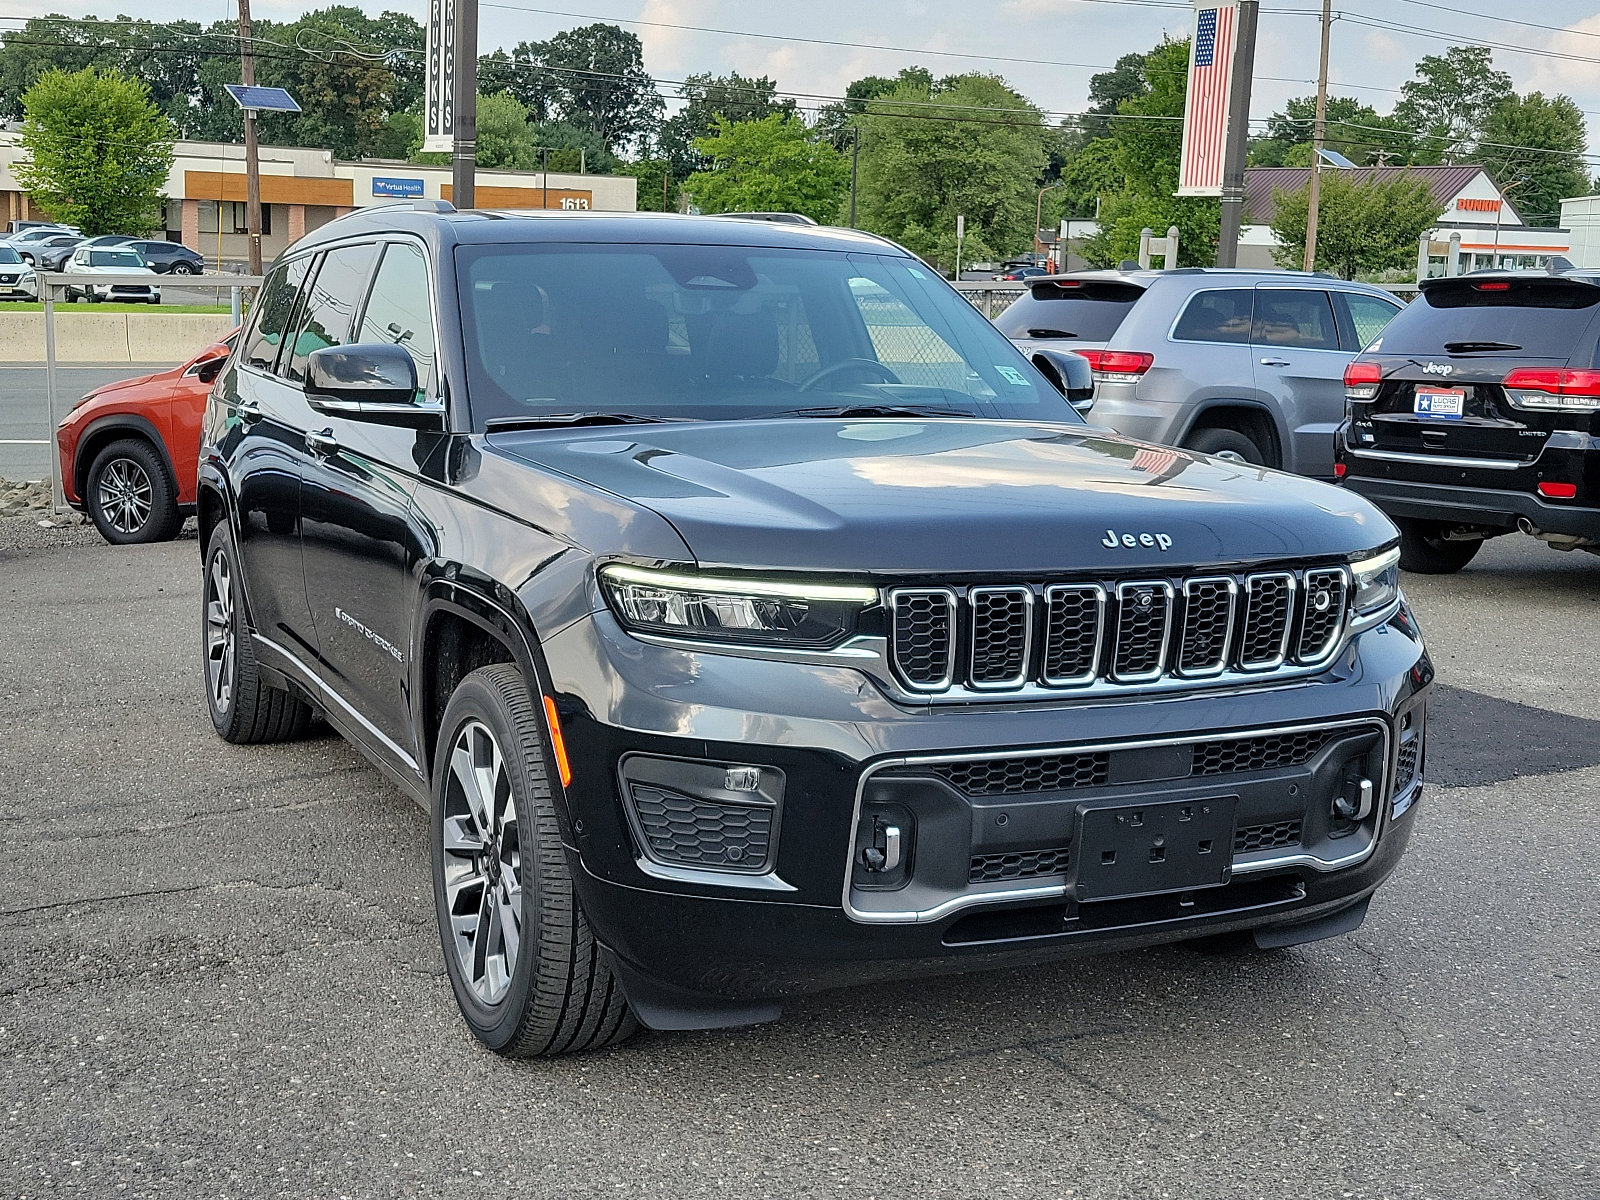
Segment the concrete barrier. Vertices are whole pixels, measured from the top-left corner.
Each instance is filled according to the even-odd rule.
[[[162,313],[158,310],[133,313],[112,313],[57,309],[56,320],[56,361],[78,363],[180,362],[227,333],[233,325],[229,314]],[[45,359],[43,314],[38,312],[0,313],[0,362],[40,363]]]

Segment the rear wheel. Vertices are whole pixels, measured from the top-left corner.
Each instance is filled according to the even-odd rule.
[[[197,273],[197,268],[194,264],[184,261],[180,261],[173,264],[170,269],[171,273],[177,275],[192,275]]]
[[[1400,518],[1395,521],[1400,531],[1400,566],[1406,571],[1419,574],[1448,574],[1460,571],[1474,558],[1483,544],[1483,539],[1457,540],[1444,537],[1445,527],[1437,522]]]
[[[123,439],[109,445],[94,459],[86,478],[86,500],[91,519],[108,542],[119,545],[172,540],[182,526],[172,484],[157,453],[149,443],[138,439]]]
[[[1193,432],[1184,444],[1186,448],[1200,453],[1257,466],[1267,466],[1267,458],[1262,448],[1248,435],[1230,428],[1205,428]]]
[[[545,764],[543,723],[518,667],[500,663],[473,672],[455,689],[441,723],[433,770],[432,853],[436,909],[447,970],[461,1014],[476,1037],[500,1055],[523,1057],[596,1049],[625,1040],[639,1027],[589,928],[575,893],[561,839]]]
[[[208,710],[217,733],[230,743],[247,744],[281,741],[302,736],[308,727],[313,712],[303,700],[262,680],[254,653],[244,612],[232,536],[225,519],[212,530],[204,562],[202,628]]]

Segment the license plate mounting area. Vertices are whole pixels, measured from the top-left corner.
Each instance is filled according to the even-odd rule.
[[[1228,795],[1207,798],[1078,807],[1076,897],[1080,902],[1141,896],[1224,885],[1230,877],[1236,796]]]

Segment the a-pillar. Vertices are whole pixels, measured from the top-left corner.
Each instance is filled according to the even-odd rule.
[[[303,237],[306,231],[305,216],[305,206],[301,204],[290,204],[288,208],[288,218],[287,237],[291,244]]]
[[[181,201],[181,242],[185,247],[201,253],[199,223],[199,200],[186,198]]]

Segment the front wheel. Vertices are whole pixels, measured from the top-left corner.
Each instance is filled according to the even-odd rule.
[[[1445,528],[1441,523],[1402,518],[1395,522],[1400,531],[1400,564],[1403,570],[1419,574],[1450,574],[1460,571],[1475,557],[1483,544],[1483,539],[1455,540],[1444,537]]]
[[[440,728],[433,768],[432,855],[436,909],[447,970],[460,1011],[473,1034],[491,1049],[506,1056],[527,1057],[595,1049],[623,1041],[639,1028],[619,985],[601,957],[574,890],[561,839],[545,762],[543,721],[517,667],[501,664],[478,669],[461,682],[449,701]]]

